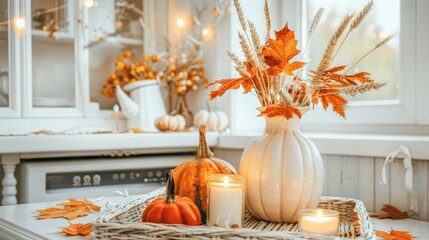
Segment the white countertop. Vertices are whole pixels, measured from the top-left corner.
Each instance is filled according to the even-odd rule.
[[[121,150],[119,151],[134,150],[152,150],[159,153],[164,151],[193,149],[197,148],[199,141],[199,137],[197,132],[192,132],[170,133],[150,133],[136,134],[132,133],[118,134],[99,134],[77,135],[39,135],[17,136],[0,136],[0,154],[15,153],[27,154],[50,153],[63,153],[67,152],[73,154],[80,152]],[[426,150],[429,145],[429,136],[386,135],[374,134],[345,134],[323,133],[303,133],[307,136],[314,142],[322,154],[348,155],[378,157],[385,157],[388,153],[397,148],[401,144],[409,148],[412,153],[414,159],[429,160],[429,151]],[[215,132],[207,132],[207,140],[210,146],[225,149],[244,149],[249,142],[262,134],[254,133],[244,133],[222,134]]]
[[[36,213],[34,211],[55,206],[57,202],[50,202],[48,203],[38,203],[9,206],[0,207],[0,239],[5,240],[11,239],[15,240],[24,239],[35,239],[39,240],[52,239],[64,239],[65,237],[59,231],[58,227],[63,226],[68,226],[68,221],[65,219],[56,218],[58,219],[35,220]],[[374,224],[375,229],[388,232],[392,228],[401,231],[408,231],[413,235],[421,239],[425,239],[429,234],[429,222],[418,221],[410,219],[398,220],[385,219],[381,220],[373,218],[372,220]],[[103,207],[108,200],[122,205],[135,198],[137,196],[130,196],[128,197],[109,197],[96,203],[97,205],[102,206],[101,212],[92,212],[89,216],[78,218],[71,221],[74,223],[86,223],[94,221],[99,216],[106,213],[104,212]],[[89,240],[93,239],[93,234],[83,237],[72,237],[66,238],[73,240]]]
[[[108,150],[157,149],[188,148],[196,148],[199,143],[199,136],[198,132],[189,132],[173,133],[170,132],[166,133],[145,133],[137,134],[133,133],[115,134],[60,135],[38,135],[16,136],[4,136],[0,137],[0,154],[11,153],[29,153],[52,152],[92,151]],[[207,132],[207,140],[209,145],[213,146],[218,144],[218,132]]]

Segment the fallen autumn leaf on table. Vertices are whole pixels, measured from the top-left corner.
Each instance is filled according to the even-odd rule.
[[[393,229],[391,229],[389,233],[381,231],[376,231],[376,236],[381,238],[385,240],[411,240],[417,237],[415,237],[409,234],[409,232],[405,231],[397,231]]]
[[[82,201],[74,199],[69,199],[69,202],[65,202],[57,204],[58,206],[62,206],[65,208],[49,208],[41,210],[37,210],[38,214],[37,219],[61,218],[65,218],[69,220],[72,220],[78,217],[85,216],[89,215],[92,209],[92,211],[100,212],[100,207],[94,204],[90,201],[86,199],[82,200]]]
[[[62,233],[69,235],[75,236],[77,235],[81,235],[85,236],[91,233],[94,229],[92,223],[83,224],[81,223],[75,224],[69,223],[71,224],[67,227],[60,227]]]

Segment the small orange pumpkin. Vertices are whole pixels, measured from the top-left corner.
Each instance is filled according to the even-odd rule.
[[[206,221],[207,201],[207,184],[209,175],[218,173],[225,174],[237,174],[237,172],[232,165],[225,161],[214,157],[213,153],[211,152],[206,139],[206,125],[201,125],[199,129],[200,139],[199,147],[196,159],[186,161],[174,169],[174,179],[176,183],[175,190],[175,194],[188,197],[193,200],[198,207],[200,211],[203,221]]]
[[[198,208],[195,204],[190,198],[186,197],[174,196],[174,183],[173,170],[171,170],[170,175],[167,182],[166,189],[166,197],[161,197],[156,199],[149,204],[145,209],[142,215],[142,222],[162,223],[169,224],[182,224],[194,226],[200,225],[201,221],[201,216]]]

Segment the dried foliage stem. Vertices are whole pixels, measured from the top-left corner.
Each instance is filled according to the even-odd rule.
[[[377,90],[387,84],[385,81],[385,83],[369,82],[370,83],[366,83],[359,85],[353,86],[339,89],[340,94],[341,93],[344,93],[351,96],[355,96],[358,94],[366,92],[372,90]]]
[[[322,73],[331,65],[334,51],[337,44],[338,40],[341,36],[347,27],[353,17],[354,13],[350,14],[348,14],[343,20],[331,38],[328,44],[324,54],[320,62],[316,71],[316,75],[313,79],[312,83],[317,84],[320,78]]]
[[[262,93],[264,97],[263,106],[266,106],[270,104],[272,100],[271,89],[268,85],[270,81],[263,81],[269,77],[266,71],[262,71],[261,69],[264,69],[263,64],[263,59],[259,59],[258,51],[260,51],[260,41],[254,24],[247,22],[243,11],[241,6],[238,0],[234,0],[234,4],[244,35],[239,32],[240,45],[246,58],[252,65],[256,67],[257,71],[257,80],[262,89]],[[249,37],[247,30],[250,30],[251,37]]]
[[[302,56],[305,56],[309,43],[313,34],[317,28],[317,27],[320,22],[321,17],[322,17],[324,12],[324,8],[319,8],[319,9],[314,16],[309,29],[308,34],[307,42],[303,51]]]
[[[244,13],[240,4],[238,0],[234,0],[234,4],[239,20],[240,23],[243,30],[244,31],[248,30],[247,29],[246,20],[244,16]]]
[[[250,39],[246,32],[244,32],[245,35],[241,34],[243,33],[238,32],[239,37],[240,41],[240,46],[247,60],[248,61],[254,66],[259,66],[258,61],[258,60],[255,56],[254,51],[251,46],[250,41]],[[261,85],[261,92],[263,100],[263,104],[264,106],[269,103],[268,102],[267,98],[265,97],[269,95],[269,91],[265,85],[264,81],[263,80],[263,74],[259,67],[257,67],[258,70],[256,74],[257,74],[256,81],[258,81],[257,85]],[[253,82],[253,78],[251,78],[252,83]]]
[[[370,54],[377,49],[381,47],[386,44],[396,36],[393,34],[385,38],[377,44],[374,48],[369,51],[364,55],[355,63],[351,66],[344,72],[343,76],[349,72],[352,69],[360,62]]]
[[[269,9],[268,0],[265,0],[264,6],[264,10],[266,26],[267,36],[266,35],[266,40],[267,42],[270,37],[271,29],[271,18]]]
[[[351,32],[357,28],[366,17],[373,8],[374,4],[373,0],[370,0],[365,6],[357,15],[353,21],[351,23],[348,31],[346,35],[343,39],[340,45],[336,51],[333,57],[334,60],[346,40]]]

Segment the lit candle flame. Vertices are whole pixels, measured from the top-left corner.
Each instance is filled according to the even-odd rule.
[[[224,187],[229,187],[229,178],[225,176],[224,179]]]
[[[323,217],[323,213],[322,209],[318,209],[317,212],[316,216],[317,214],[317,217]]]
[[[185,20],[183,18],[179,18],[176,22],[177,25],[182,28],[185,24]]]

